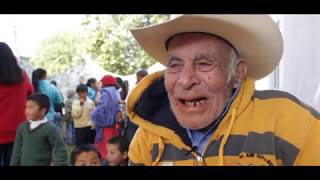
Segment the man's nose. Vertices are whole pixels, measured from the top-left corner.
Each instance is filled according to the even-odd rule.
[[[195,67],[191,65],[186,65],[188,66],[184,66],[184,67],[181,71],[177,82],[183,89],[188,90],[192,88],[195,85],[199,83],[199,79]]]

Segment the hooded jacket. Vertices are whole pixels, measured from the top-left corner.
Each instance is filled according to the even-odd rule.
[[[116,116],[119,110],[119,100],[117,96],[117,91],[115,87],[113,86],[107,86],[109,87],[104,87],[101,92],[101,96],[97,105],[93,111],[91,115],[91,117],[93,121],[96,126],[96,142],[101,142],[103,138],[103,128],[107,128],[114,127],[116,123]]]
[[[128,115],[133,122],[140,125],[130,145],[129,152],[130,165],[245,165],[267,165],[271,166],[276,165],[320,165],[320,132],[319,113],[310,107],[304,104],[295,97],[288,93],[274,90],[259,91],[255,91],[254,86],[254,80],[250,78],[245,79],[237,95],[209,141],[203,156],[201,156],[192,150],[191,142],[187,134],[186,129],[180,126],[171,110],[166,89],[165,91],[163,72],[156,72],[143,79],[132,92],[128,100]]]

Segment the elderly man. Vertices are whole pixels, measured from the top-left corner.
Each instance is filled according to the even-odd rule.
[[[277,26],[269,16],[265,15],[183,15],[164,23],[140,29],[132,30],[133,35],[147,53],[166,66],[166,71],[153,73],[142,80],[130,95],[128,105],[128,114],[132,121],[139,125],[129,149],[130,165],[320,165],[320,125],[318,112],[307,106],[291,95],[285,92],[271,90],[263,91],[255,91],[254,82],[270,73],[278,64],[281,58],[283,50],[283,43],[281,34]]]

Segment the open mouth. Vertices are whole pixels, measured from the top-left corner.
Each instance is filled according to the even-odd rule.
[[[200,97],[202,98],[188,99],[189,100],[185,99],[179,99],[179,100],[181,103],[182,104],[188,107],[196,107],[200,106],[204,104],[208,101],[208,99],[204,97]]]

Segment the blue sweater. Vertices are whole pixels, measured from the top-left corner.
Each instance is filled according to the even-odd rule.
[[[91,100],[95,102],[96,94],[96,90],[90,87],[88,87],[88,96]]]
[[[53,120],[54,116],[54,107],[59,104],[63,103],[63,98],[60,94],[57,88],[52,84],[49,81],[45,80],[39,80],[39,86],[38,84],[39,92],[46,94],[49,98],[50,100],[50,107],[49,111],[46,116],[46,117],[48,120],[49,121]]]

